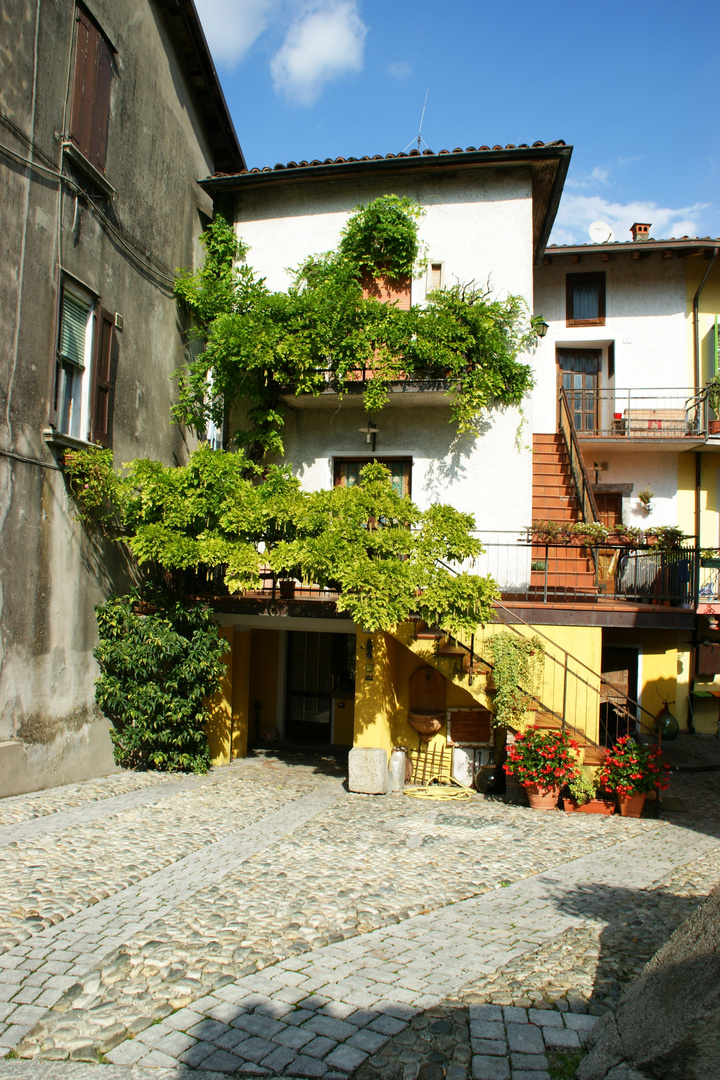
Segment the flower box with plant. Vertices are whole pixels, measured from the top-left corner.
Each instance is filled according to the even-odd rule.
[[[506,762],[504,768],[507,774],[516,778],[527,789],[532,807],[534,794],[554,795],[554,806],[562,785],[576,779],[579,774],[578,760],[579,744],[562,731],[548,730],[532,727],[518,734],[508,749]]]
[[[670,526],[655,526],[646,530],[645,534],[646,542],[655,546],[660,550],[681,550],[683,541],[688,538],[681,528]]]
[[[616,806],[614,799],[604,796],[597,780],[579,772],[577,777],[569,781],[567,785],[568,793],[563,796],[563,804],[566,812],[577,812],[610,815],[614,812]]]
[[[593,547],[603,544],[607,541],[608,535],[608,531],[606,527],[597,522],[576,522],[571,527],[571,534],[574,540],[578,540],[586,546]]]
[[[622,806],[633,796],[642,796],[642,803],[647,794],[653,791],[665,790],[669,784],[669,764],[662,756],[660,748],[638,744],[628,735],[619,738],[613,747],[605,751],[605,760],[597,775],[598,783],[609,790],[616,791],[620,803],[621,813],[626,813]],[[627,816],[640,816],[632,812]]]

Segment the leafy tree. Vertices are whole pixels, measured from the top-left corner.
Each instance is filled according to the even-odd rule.
[[[452,631],[471,630],[489,619],[497,591],[492,579],[466,573],[455,574],[442,563],[459,563],[478,556],[483,549],[472,533],[475,519],[446,505],[435,505],[423,512],[409,499],[393,490],[389,470],[375,462],[364,467],[358,485],[305,493],[287,466],[259,469],[243,454],[211,450],[206,444],[193,453],[186,467],[169,467],[147,459],[139,459],[115,475],[114,504],[100,503],[91,485],[78,488],[76,498],[82,511],[118,528],[139,563],[173,573],[199,567],[220,567],[228,590],[238,592],[260,586],[260,570],[267,565],[277,577],[293,577],[339,590],[337,606],[366,628],[389,630],[413,612]],[[106,491],[109,479],[101,472],[98,482]],[[93,471],[88,467],[81,472],[87,477]]]
[[[130,769],[205,772],[211,763],[205,728],[209,717],[206,701],[218,690],[223,672],[223,654],[228,644],[219,637],[210,612],[201,606],[187,606],[172,598],[152,598],[165,606],[143,611],[137,594],[113,598],[96,607],[100,639],[94,654],[102,672],[96,684],[96,701],[115,725],[111,733],[116,763]]]
[[[271,292],[245,262],[248,249],[237,240],[231,226],[219,215],[205,233],[206,262],[198,273],[179,275],[176,294],[192,313],[206,348],[179,373],[180,397],[174,417],[203,433],[210,420],[220,426],[227,410],[245,409],[244,425],[234,436],[254,460],[282,452],[283,393],[317,394],[331,385],[343,393],[358,367],[373,371],[364,391],[366,409],[375,412],[387,402],[389,384],[397,379],[451,380],[456,390],[452,418],[461,430],[474,430],[481,411],[489,405],[519,405],[533,385],[530,367],[517,358],[537,340],[521,297],[492,298],[490,290],[471,283],[433,292],[424,306],[405,311],[362,294],[369,276],[404,280],[423,265],[417,224],[424,211],[411,200],[388,194],[355,211],[345,228],[337,251],[311,257],[298,269],[288,292]]]

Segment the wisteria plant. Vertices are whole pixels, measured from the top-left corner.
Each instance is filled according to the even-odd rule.
[[[634,793],[646,794],[654,790],[665,790],[669,785],[669,775],[670,765],[663,757],[659,747],[651,747],[638,744],[629,736],[621,736],[613,747],[605,751],[605,761],[598,773],[597,779],[599,784],[608,789],[617,791],[620,798],[625,799]]]
[[[523,784],[534,784],[545,790],[559,787],[573,780],[579,775],[578,758],[579,744],[568,736],[566,732],[547,730],[531,727],[518,734],[514,742],[508,749],[508,760],[504,767],[507,773],[514,776]]]

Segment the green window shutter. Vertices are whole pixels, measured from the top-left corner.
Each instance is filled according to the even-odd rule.
[[[80,367],[85,367],[85,348],[88,320],[89,306],[66,291],[63,296],[60,332],[59,351],[61,358]]]

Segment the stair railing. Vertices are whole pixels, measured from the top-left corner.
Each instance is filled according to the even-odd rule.
[[[599,512],[592,489],[579,445],[577,434],[565,389],[560,389],[559,428],[565,442],[569,458],[570,468],[582,515],[584,522],[599,522]]]
[[[601,721],[600,707],[604,699],[615,713],[615,721],[634,721],[639,727],[642,734],[658,739],[654,729],[655,717],[641,705],[579,658],[565,649],[546,634],[498,601],[494,605],[500,620],[509,631],[523,638],[528,636],[517,627],[522,626],[533,635],[543,639],[545,645],[545,658],[550,661],[550,669],[544,668],[542,685],[538,693],[520,686],[530,699],[532,708],[545,714],[558,722],[563,731],[569,728],[581,735],[587,744],[599,749],[613,737],[606,718],[606,731],[598,743],[586,733],[586,729]],[[468,686],[472,686],[475,663],[481,663],[492,672],[494,665],[476,649],[476,636],[471,634],[470,643],[453,633],[452,640],[467,652],[469,661]],[[439,560],[439,565],[456,574],[453,567]],[[603,686],[609,693],[603,700],[602,693]],[[577,725],[583,719],[585,724]]]

